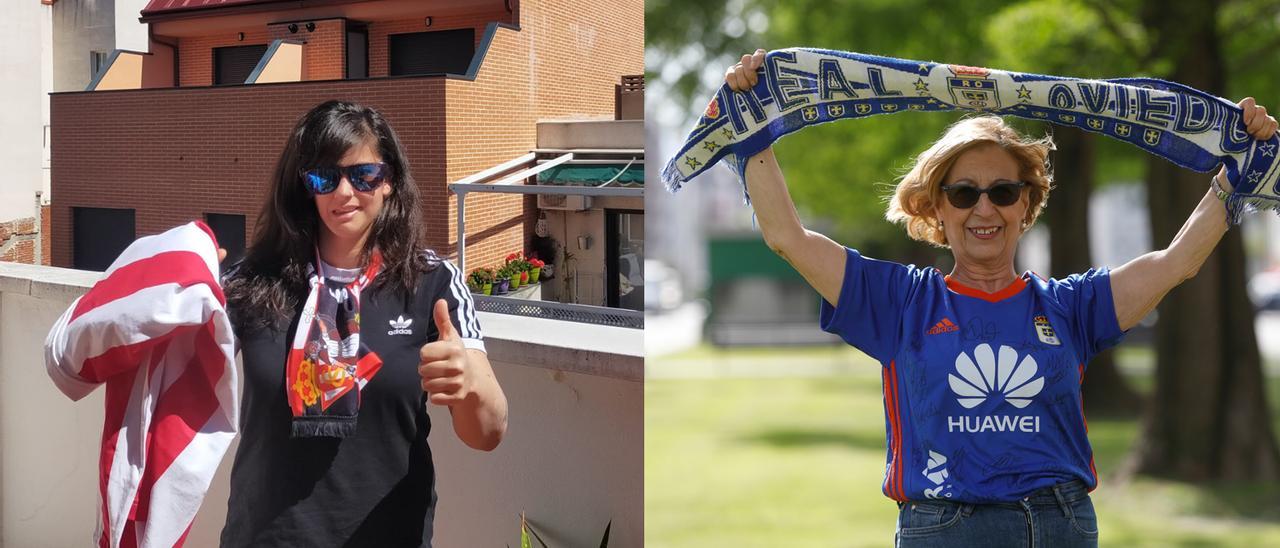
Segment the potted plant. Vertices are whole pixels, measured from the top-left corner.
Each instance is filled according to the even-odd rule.
[[[503,268],[506,270],[507,276],[510,281],[510,289],[513,291],[519,288],[521,284],[521,277],[516,265],[514,262],[508,262]]]
[[[486,295],[491,295],[494,273],[492,269],[484,267],[474,269],[469,275],[468,280],[468,285],[472,290],[473,293],[480,293]]]
[[[531,263],[521,257],[516,263],[518,271],[519,270],[521,278],[521,284],[524,285],[531,283],[530,275],[532,268]]]
[[[505,262],[504,267],[509,268],[512,278],[512,285],[513,289],[517,288],[528,283],[528,274],[529,264],[520,252],[515,252],[508,255]]]
[[[531,266],[531,283],[536,283],[540,280],[540,276],[542,269],[545,265],[545,262],[535,257],[528,259]]]
[[[509,292],[510,288],[510,272],[507,266],[500,267],[495,275],[493,290],[494,294],[499,295],[503,295]]]

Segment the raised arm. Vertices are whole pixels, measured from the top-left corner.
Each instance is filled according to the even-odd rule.
[[[1211,189],[1206,194],[1167,248],[1151,252],[1134,259],[1112,272],[1111,283],[1117,318],[1120,328],[1127,331],[1153,310],[1168,292],[1184,281],[1194,277],[1227,230],[1226,209]],[[1244,120],[1250,135],[1259,140],[1269,139],[1276,131],[1277,121],[1251,98],[1247,98],[1239,103],[1244,112]],[[1215,176],[1222,189],[1230,189],[1223,169]]]
[[[761,231],[768,246],[791,264],[826,301],[834,306],[838,304],[843,279],[846,255],[843,247],[824,235],[804,228],[800,221],[794,204],[786,187],[785,180],[771,148],[767,148],[749,159],[745,174],[746,183]],[[735,91],[745,91],[756,84],[758,77],[756,72],[764,60],[764,50],[757,50],[753,55],[743,55],[741,62],[729,68],[726,74],[726,83]]]

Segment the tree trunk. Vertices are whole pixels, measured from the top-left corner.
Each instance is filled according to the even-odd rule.
[[[1050,273],[1056,277],[1085,271],[1093,266],[1089,236],[1089,202],[1095,177],[1095,136],[1078,128],[1063,126],[1053,126],[1057,149],[1054,159],[1055,187],[1051,195],[1051,203],[1045,213],[1050,235]],[[1106,350],[1095,357],[1089,363],[1082,387],[1085,411],[1089,416],[1124,417],[1137,417],[1142,408],[1141,398],[1120,374],[1115,364],[1113,350]]]
[[[1191,481],[1220,480],[1274,481],[1280,478],[1280,460],[1265,398],[1261,360],[1254,331],[1254,313],[1245,293],[1244,256],[1240,228],[1233,227],[1196,276],[1171,292],[1160,305],[1155,337],[1157,362],[1155,390],[1133,461],[1136,472]],[[1151,0],[1144,10],[1144,22],[1173,64],[1172,79],[1221,96],[1225,88],[1225,70],[1216,29],[1217,4],[1211,1],[1166,3]],[[1194,173],[1154,157],[1148,163],[1147,181],[1153,240],[1158,246],[1170,241],[1207,190],[1209,175]]]

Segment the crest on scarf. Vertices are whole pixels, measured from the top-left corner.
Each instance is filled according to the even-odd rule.
[[[956,108],[1054,122],[1118,138],[1188,169],[1205,172],[1224,166],[1234,190],[1225,202],[1230,222],[1238,223],[1243,212],[1255,209],[1280,210],[1280,162],[1276,153],[1280,135],[1263,142],[1250,138],[1242,121],[1242,110],[1232,102],[1183,85],[1151,78],[1084,79],[1013,72],[961,65],[929,63],[856,53],[792,47],[767,53],[759,81],[749,92],[735,93],[725,84],[717,92],[683,145],[660,174],[667,189],[674,191],[721,160],[728,160],[742,177],[747,159],[782,137],[806,127],[845,118],[908,111],[948,111]]]
[[[947,79],[949,89],[954,104],[976,110],[988,110],[1000,108],[1001,104],[997,87],[997,82],[989,77],[990,73],[989,69],[959,65],[947,65],[953,75]]]

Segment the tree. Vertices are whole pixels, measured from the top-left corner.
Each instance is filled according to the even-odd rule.
[[[1280,460],[1265,398],[1261,360],[1254,331],[1252,307],[1245,293],[1244,253],[1240,230],[1232,229],[1196,276],[1169,294],[1160,305],[1156,334],[1157,371],[1154,396],[1133,461],[1136,472],[1193,481],[1216,480],[1274,481],[1280,478]],[[1165,58],[1171,79],[1219,95],[1225,95],[1228,76],[1219,29],[1220,13],[1217,1],[1171,2],[1145,0],[1140,19],[1154,39],[1153,51]],[[1153,238],[1158,242],[1169,242],[1205,193],[1208,176],[1179,168],[1161,159],[1149,160],[1147,179]]]
[[[1080,2],[1033,0],[1009,6],[994,15],[986,28],[986,41],[994,51],[994,64],[1002,69],[1096,78],[1112,77],[1133,71],[1133,61],[1126,58],[1116,36],[1098,36],[1097,28],[1102,26],[1098,13]],[[1084,271],[1095,266],[1091,254],[1089,227],[1089,204],[1098,171],[1096,135],[1073,127],[1048,125],[1047,130],[1053,134],[1057,149],[1052,158],[1056,184],[1044,216],[1050,235],[1050,273],[1057,276]],[[1098,354],[1090,361],[1082,389],[1085,409],[1090,416],[1138,416],[1142,407],[1140,397],[1116,368],[1113,349]]]

